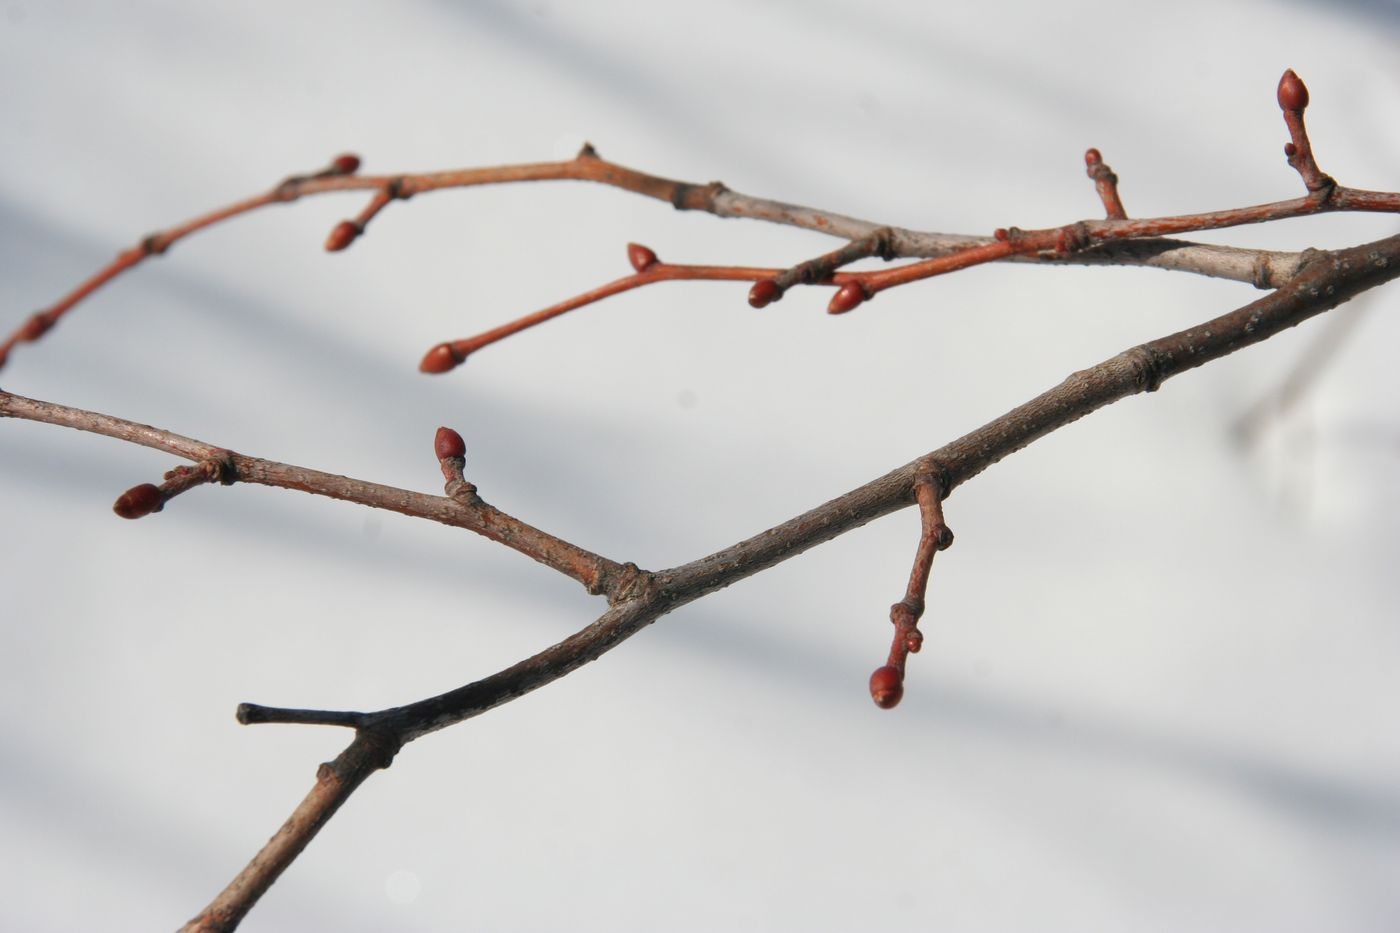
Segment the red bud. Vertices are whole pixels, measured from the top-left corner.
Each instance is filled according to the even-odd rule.
[[[868,297],[863,287],[859,282],[851,281],[843,285],[832,298],[828,307],[828,312],[832,314],[839,314],[849,312],[865,301]]]
[[[902,698],[903,690],[903,677],[897,668],[888,665],[875,670],[870,678],[869,685],[870,693],[876,705],[884,709],[890,709],[897,705]]]
[[[630,242],[627,246],[627,253],[629,261],[635,270],[639,273],[644,272],[659,261],[656,255],[649,247]]]
[[[1100,151],[1095,148],[1089,148],[1084,155],[1086,166],[1092,169],[1102,163],[1102,157]]]
[[[1301,111],[1307,107],[1309,102],[1309,94],[1305,85],[1292,69],[1285,71],[1279,83],[1277,93],[1279,105],[1284,111]]]
[[[753,308],[762,308],[773,302],[781,299],[782,293],[775,281],[771,279],[764,279],[755,283],[749,292],[748,301]]]
[[[939,525],[936,531],[936,541],[938,550],[945,550],[950,547],[954,540],[954,535],[951,529],[946,525]]]
[[[128,490],[119,497],[114,504],[113,509],[118,516],[127,519],[136,519],[161,509],[165,498],[159,487],[148,483],[136,486]]]
[[[439,460],[454,458],[463,458],[465,454],[465,445],[460,433],[448,427],[440,427],[436,432],[434,444],[435,453]]]
[[[344,250],[360,235],[361,230],[358,224],[349,220],[343,220],[332,229],[325,242],[325,249],[332,252]]]
[[[420,361],[419,370],[424,373],[437,374],[448,372],[464,361],[465,356],[459,353],[448,343],[442,343],[430,349]]]
[[[331,167],[334,173],[338,175],[352,175],[360,168],[361,160],[356,154],[346,153],[336,156],[331,163]]]
[[[1009,236],[1009,231],[1005,228],[996,228],[993,234],[994,238],[999,241],[1006,241]]]

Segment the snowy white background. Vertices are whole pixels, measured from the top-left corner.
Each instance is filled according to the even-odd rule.
[[[947,505],[959,543],[936,562],[922,652],[897,712],[876,710],[864,684],[884,655],[918,530],[912,511],[894,515],[668,617],[595,665],[507,707],[413,745],[358,793],[248,919],[246,930],[1392,930],[1400,914],[1400,601],[1395,354],[1400,328],[1394,287],[1338,313],[1365,315],[1312,392],[1247,450],[1230,430],[1329,323],[1320,320],[1062,430],[961,488]],[[1311,87],[1309,122],[1322,168],[1359,187],[1400,189],[1400,8],[1394,3],[589,3],[0,3],[0,325],[7,330],[145,234],[355,150],[374,173],[567,157],[586,137],[608,158],[658,173],[934,231],[1047,226],[1099,213],[1081,153],[1100,146],[1138,216],[1204,210],[1298,195],[1273,88],[1287,66]],[[390,207],[346,254],[325,255],[319,244],[366,196],[326,196],[248,216],[189,240],[111,286],[0,373],[6,390],[124,416],[258,455],[431,492],[441,487],[430,443],[439,423],[464,433],[471,479],[501,508],[603,554],[659,570],[734,542],[937,447],[1101,358],[1252,300],[1252,288],[1144,270],[985,268],[886,294],[851,316],[827,317],[823,289],[753,312],[741,284],[670,284],[628,294],[483,352],[447,378],[417,374],[420,353],[622,274],[629,239],[678,261],[790,264],[832,246],[813,234],[691,214],[598,186],[560,183],[436,193]],[[267,488],[200,489],[140,523],[111,516],[115,495],[174,466],[173,457],[43,425],[3,422],[0,446],[0,928],[25,931],[172,929],[203,905],[274,830],[347,736],[334,729],[235,725],[238,701],[364,709],[410,701],[498,670],[590,621],[601,602],[515,553],[451,529]],[[1346,245],[1395,232],[1395,218],[1350,216],[1227,232],[1220,241],[1281,248]]]

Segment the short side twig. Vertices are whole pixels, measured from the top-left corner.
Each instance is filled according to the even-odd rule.
[[[1316,162],[1304,122],[1304,111],[1310,102],[1307,88],[1292,69],[1287,69],[1281,78],[1278,86],[1277,98],[1292,140],[1285,145],[1284,151],[1290,165],[1297,170],[1311,195],[1323,200],[1336,188],[1336,180],[1321,171]]]
[[[1086,172],[1094,182],[1096,190],[1105,209],[1106,216],[1110,219],[1126,219],[1127,215],[1120,198],[1117,187],[1118,177],[1104,161],[1098,149],[1090,148],[1085,152]]]
[[[841,248],[796,265],[772,278],[759,281],[751,288],[748,299],[750,305],[755,308],[762,308],[781,299],[784,293],[795,285],[806,285],[829,282],[837,269],[864,258],[877,255],[886,260],[894,258],[892,242],[893,230],[888,227],[883,227],[862,237],[852,240]]]
[[[871,674],[869,685],[872,698],[877,705],[886,709],[895,707],[902,697],[907,654],[920,652],[924,637],[918,626],[925,610],[927,586],[935,553],[951,546],[955,537],[943,518],[942,499],[945,494],[930,462],[928,471],[916,475],[913,485],[921,519],[921,534],[905,595],[891,607],[890,618],[895,630],[887,664]]]

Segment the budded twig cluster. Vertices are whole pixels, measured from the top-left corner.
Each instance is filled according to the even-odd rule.
[[[245,703],[238,707],[239,722],[316,724],[353,729],[354,739],[334,761],[320,767],[313,788],[286,823],[231,884],[186,926],[187,930],[231,930],[356,788],[414,739],[480,714],[559,678],[606,652],[668,612],[893,511],[917,506],[921,528],[906,593],[889,610],[894,632],[887,661],[869,679],[874,703],[893,708],[904,694],[908,654],[919,651],[933,558],[953,542],[943,504],[956,488],[994,463],[1056,429],[1128,395],[1156,390],[1167,378],[1249,346],[1400,275],[1400,236],[1332,252],[1279,253],[1210,246],[1165,237],[1330,211],[1400,212],[1400,195],[1345,188],[1318,168],[1302,119],[1309,95],[1291,70],[1279,82],[1278,99],[1290,135],[1285,154],[1307,189],[1302,198],[1192,215],[1130,220],[1118,193],[1118,179],[1095,148],[1083,157],[1106,217],[1037,230],[999,227],[989,237],[928,233],[887,226],[737,193],[716,181],[702,186],[649,175],[603,160],[590,145],[568,161],[410,175],[362,176],[357,155],[339,155],[320,171],[286,178],[269,191],[144,238],[54,305],[31,316],[0,347],[0,366],[17,344],[36,341],[105,283],[199,230],[265,206],[328,192],[366,189],[371,198],[358,214],[331,229],[324,248],[344,252],[389,203],[441,188],[554,179],[588,180],[724,217],[744,217],[825,232],[845,241],[830,252],[787,268],[672,264],[637,243],[626,247],[633,273],[473,337],[439,343],[422,358],[420,370],[442,374],[499,340],[623,291],[672,280],[749,282],[748,304],[761,310],[795,287],[831,287],[830,313],[848,313],[886,290],[993,261],[1154,266],[1250,282],[1269,294],[1192,328],[1127,349],[946,445],[763,533],[678,567],[654,571],[587,551],[488,504],[467,476],[467,443],[453,428],[438,428],[432,447],[446,486],[440,497],[262,459],[109,415],[26,398],[0,389],[0,415],[70,427],[157,449],[192,462],[120,494],[113,508],[122,518],[135,519],[160,511],[174,497],[202,485],[249,483],[299,490],[464,528],[511,547],[605,597],[609,606],[596,620],[562,641],[490,677],[402,706],[368,712],[294,709]],[[871,271],[846,271],[848,265],[875,256],[888,265]]]

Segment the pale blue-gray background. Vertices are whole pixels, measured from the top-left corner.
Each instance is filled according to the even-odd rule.
[[[1060,431],[960,489],[947,506],[959,542],[935,566],[925,644],[896,713],[875,710],[864,683],[888,647],[887,606],[901,594],[918,529],[912,512],[890,517],[667,618],[609,657],[536,695],[417,744],[363,788],[249,918],[247,930],[1390,930],[1400,915],[1400,593],[1394,350],[1400,338],[1394,287],[1367,299],[1348,341],[1305,398],[1245,450],[1231,429],[1328,324],[1321,320]],[[1099,212],[1081,152],[1101,147],[1135,215],[1168,214],[1296,196],[1273,87],[1291,66],[1313,90],[1309,121],[1321,166],[1354,186],[1400,189],[1400,18],[1395,4],[735,3],[0,3],[0,326],[7,330],[143,235],[353,150],[373,173],[567,157],[587,138],[620,163],[883,221],[954,233],[1058,224]],[[450,423],[467,438],[470,475],[490,502],[585,546],[653,569],[689,560],[787,518],[977,426],[1085,365],[1251,300],[1252,288],[1142,270],[986,268],[890,293],[854,315],[831,319],[817,290],[754,313],[737,284],[667,284],[624,296],[493,348],[444,379],[415,372],[422,351],[623,274],[628,239],[678,261],[789,264],[831,247],[817,235],[685,213],[604,188],[565,183],[437,193],[390,207],[346,254],[326,256],[320,242],[365,196],[323,197],[243,218],[192,239],[113,285],[0,373],[5,389],[147,422],[252,454],[434,492],[433,429]],[[172,929],[205,903],[273,831],[346,736],[331,729],[236,726],[236,702],[368,708],[405,702],[495,671],[588,622],[600,602],[513,552],[450,529],[262,487],[198,490],[137,524],[110,515],[115,495],[174,466],[172,457],[45,425],[3,422],[0,441],[0,928],[26,931]],[[1220,241],[1285,248],[1349,244],[1395,232],[1393,217],[1319,218],[1217,235]]]

